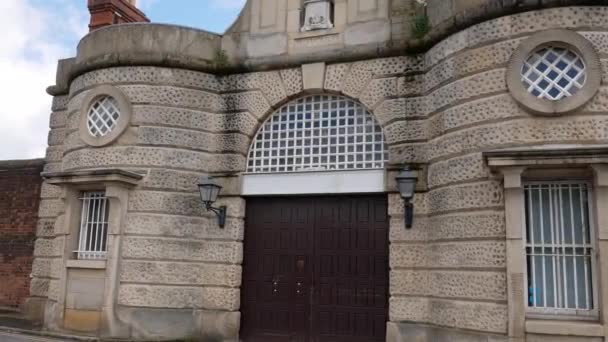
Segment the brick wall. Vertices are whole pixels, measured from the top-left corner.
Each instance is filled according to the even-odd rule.
[[[28,160],[26,161],[0,161],[0,306],[17,307],[23,303],[29,293],[30,276],[33,259],[34,244],[36,233],[37,217],[42,179],[40,175],[43,165],[43,160]]]

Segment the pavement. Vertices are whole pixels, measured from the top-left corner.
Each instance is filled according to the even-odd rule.
[[[45,337],[41,337],[16,333],[0,332],[0,342],[61,342],[66,340],[60,339],[52,339]]]

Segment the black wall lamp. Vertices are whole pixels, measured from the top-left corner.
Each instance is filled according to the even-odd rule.
[[[215,213],[218,217],[218,221],[220,228],[224,228],[226,219],[227,211],[227,206],[222,206],[218,208],[211,206],[217,199],[222,187],[216,183],[209,177],[203,176],[200,180],[198,185],[201,196],[202,201],[206,209]]]
[[[413,170],[407,165],[395,178],[397,183],[400,194],[404,201],[404,208],[405,227],[408,229],[412,228],[413,220],[413,211],[414,207],[412,202],[415,194],[415,190],[418,177],[417,171]]]

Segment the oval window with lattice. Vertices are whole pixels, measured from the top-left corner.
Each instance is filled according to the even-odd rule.
[[[247,170],[252,173],[347,170],[366,169],[383,169],[388,159],[388,152],[381,127],[370,113],[360,104],[344,97],[329,95],[311,95],[287,103],[266,120],[258,132],[250,149]]]

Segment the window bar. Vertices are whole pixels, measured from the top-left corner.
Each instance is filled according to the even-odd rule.
[[[574,288],[575,308],[578,309],[578,283],[577,276],[578,276],[576,260],[577,256],[576,247],[576,239],[575,230],[573,200],[574,200],[572,190],[573,184],[568,184],[569,197],[570,207],[570,218],[572,241],[571,239],[572,245],[572,261],[574,276]]]
[[[86,237],[87,231],[87,230],[85,226],[87,221],[88,215],[88,206],[86,198],[85,197],[87,196],[83,196],[82,202],[81,215],[80,239],[77,248],[77,258],[81,258],[80,254],[82,249],[82,246],[85,245],[87,236]]]
[[[108,219],[107,215],[109,215],[109,211],[107,212],[108,199],[104,196],[103,204],[104,204],[102,212],[103,221],[101,237],[100,250],[104,256],[105,256],[107,249],[107,245],[109,236],[108,231]]]
[[[90,240],[90,246],[88,250],[90,254],[89,257],[91,259],[96,257],[96,245],[99,225],[100,205],[100,200],[96,192],[92,194],[94,201],[94,214],[91,220],[91,230],[92,236]]]
[[[554,193],[556,190],[559,191],[559,187],[549,184],[550,210],[550,219],[551,241],[551,254],[550,258],[552,266],[553,286],[554,286],[553,295],[553,305],[555,306],[558,301],[558,291],[556,290],[557,286],[556,263],[556,236],[555,227],[557,219],[557,213],[558,203],[554,203],[558,200]]]
[[[565,233],[563,211],[564,202],[563,197],[563,190],[560,186],[560,221],[561,235],[560,239],[561,245],[561,250],[560,261],[562,268],[562,274],[560,286],[562,286],[563,291],[560,300],[561,302],[559,307],[567,308],[568,289],[567,284],[567,278],[566,261],[565,257],[566,253]]]
[[[544,246],[544,228],[545,224],[544,219],[543,194],[543,186],[541,186],[539,190],[539,198],[540,220],[540,246],[541,252],[540,254],[542,270],[542,285],[543,303],[543,307],[546,307],[546,288],[547,290],[546,281],[546,270],[544,256],[545,251]],[[536,246],[534,249],[536,250]],[[536,251],[535,254],[536,256]]]
[[[532,297],[533,301],[532,306],[535,307],[537,306],[537,298],[536,277],[536,270],[534,252],[534,219],[531,215],[529,222],[530,222],[530,239],[531,251],[530,255],[532,272],[531,271],[532,279]],[[533,187],[529,187],[530,191],[528,192],[529,200],[529,213],[533,213],[532,188]]]
[[[587,210],[587,206],[584,205],[583,196],[588,196],[587,187],[582,185],[579,189],[580,195],[579,197],[581,210],[582,239],[583,253],[583,257],[585,289],[585,293],[586,309],[592,309],[589,292],[588,265],[587,259],[588,259],[587,255],[589,254],[589,262],[591,262],[592,253],[588,253],[587,242],[588,234],[590,234],[587,224],[586,216],[588,212]]]

